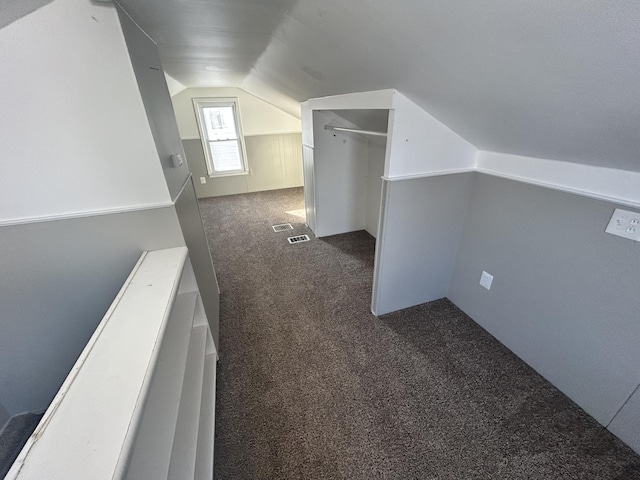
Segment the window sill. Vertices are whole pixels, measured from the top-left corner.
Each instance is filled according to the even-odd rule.
[[[218,173],[214,174],[208,173],[208,177],[212,179],[229,177],[238,176],[249,175],[250,171],[233,171],[235,172],[225,173]]]

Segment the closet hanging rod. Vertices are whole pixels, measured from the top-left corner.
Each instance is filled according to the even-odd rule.
[[[365,130],[350,128],[325,125],[325,130],[330,130],[335,131],[355,133],[374,136],[381,136],[386,137],[388,133],[384,132],[374,131],[369,130]]]

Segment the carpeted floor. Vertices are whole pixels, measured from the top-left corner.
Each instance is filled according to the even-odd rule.
[[[375,241],[364,231],[315,240],[301,218],[284,212],[303,208],[302,188],[200,200],[200,205],[222,293],[216,417],[215,479],[640,479],[640,458],[445,299],[376,318],[369,311]],[[310,242],[289,246],[285,237],[305,233],[313,237]],[[289,221],[296,228],[275,234],[269,226]]]

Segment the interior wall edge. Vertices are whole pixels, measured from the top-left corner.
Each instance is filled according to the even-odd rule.
[[[384,263],[385,227],[388,216],[388,204],[387,200],[389,193],[389,182],[383,178],[381,192],[380,215],[375,245],[374,259],[374,270],[372,290],[371,311],[374,316],[378,316],[379,307],[378,298],[379,297],[380,279],[383,272]]]

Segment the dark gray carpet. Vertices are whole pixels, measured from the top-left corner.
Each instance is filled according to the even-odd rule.
[[[201,200],[200,205],[222,293],[216,417],[215,478],[220,479],[622,479],[640,478],[640,458],[448,301],[440,300],[375,319],[369,309],[375,241],[363,231],[288,246],[285,237],[308,232],[301,219],[283,212],[303,207],[301,188]],[[294,222],[295,231],[273,233],[271,224]]]
[[[9,420],[0,434],[0,478],[4,478],[6,475],[28,439],[36,428],[43,414],[35,414],[28,413],[15,416]]]

